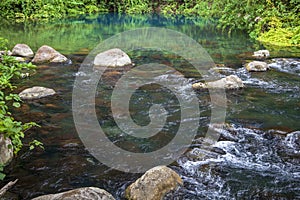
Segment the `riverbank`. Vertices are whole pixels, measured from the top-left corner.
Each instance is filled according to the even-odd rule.
[[[259,1],[239,0],[232,1],[225,3],[221,0],[213,1],[201,1],[185,2],[173,0],[169,1],[151,1],[147,0],[131,1],[118,1],[112,2],[91,0],[79,1],[68,0],[46,1],[37,1],[27,0],[9,1],[5,0],[0,3],[0,17],[13,20],[20,22],[29,20],[36,21],[46,21],[55,19],[59,19],[86,14],[115,12],[119,13],[136,14],[143,14],[156,13],[171,17],[175,17],[180,15],[206,18],[218,24],[217,28],[230,34],[235,31],[245,31],[253,38],[257,39],[265,43],[271,43],[272,45],[287,46],[300,46],[299,18],[300,6],[296,1],[287,2],[279,0],[265,2]]]

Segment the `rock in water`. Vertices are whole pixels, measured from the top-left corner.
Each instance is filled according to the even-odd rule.
[[[37,197],[31,200],[115,200],[113,196],[111,194],[104,190],[99,188],[93,187],[86,187],[84,188],[80,188],[64,192],[56,194],[42,195],[44,196]]]
[[[149,170],[141,177],[132,184],[126,189],[125,194],[126,198],[132,200],[160,200],[169,192],[177,188],[179,184],[182,185],[183,183],[182,179],[180,177],[176,172],[169,168],[165,166],[158,166]]]
[[[268,70],[269,68],[268,64],[266,62],[258,61],[253,61],[251,62],[247,64],[246,63],[246,67],[247,71],[252,72],[263,72]]]
[[[34,63],[44,63],[48,62],[53,63],[64,63],[68,61],[68,60],[65,56],[61,54],[57,51],[51,47],[46,45],[43,45],[43,46],[39,48],[34,57],[32,61]]]
[[[13,156],[13,150],[11,140],[9,138],[5,138],[3,134],[0,134],[0,163],[1,165],[5,165],[9,163],[12,160]]]
[[[266,58],[270,57],[270,52],[267,50],[261,50],[254,52],[254,55],[253,56],[257,58]]]
[[[33,51],[31,49],[28,45],[24,44],[16,44],[12,50],[12,55],[15,56],[28,57],[32,58],[34,55]]]
[[[36,87],[28,88],[24,90],[20,93],[19,94],[20,98],[24,100],[38,99],[41,98],[48,96],[53,95],[56,93],[53,89],[43,87],[35,86]]]
[[[94,60],[94,66],[97,67],[121,67],[132,64],[131,60],[127,54],[120,49],[116,48],[114,48],[98,54],[97,55]]]
[[[192,85],[193,89],[199,89],[216,88],[234,89],[244,88],[244,85],[241,79],[235,75],[231,75],[229,76],[228,76],[219,80],[210,82],[203,83],[199,82],[200,83],[195,83]]]

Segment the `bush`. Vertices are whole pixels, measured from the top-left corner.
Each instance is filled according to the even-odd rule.
[[[24,133],[33,126],[37,126],[37,124],[33,122],[25,123],[20,122],[15,120],[12,115],[10,111],[13,107],[17,108],[20,107],[21,100],[18,94],[14,94],[13,91],[16,87],[13,83],[13,80],[17,79],[22,77],[22,73],[26,72],[35,68],[35,66],[30,63],[20,63],[13,57],[7,55],[3,55],[0,59],[0,134],[4,134],[4,136],[10,138],[12,142],[12,146],[9,148],[13,148],[15,155],[21,149],[23,145],[22,140],[24,137]],[[7,40],[0,38],[0,49],[5,49],[5,45],[7,44]],[[34,140],[30,145],[30,149],[37,145],[42,147],[40,142]],[[0,180],[4,178],[4,176],[1,172],[0,175]],[[0,172],[2,171],[4,166],[0,166]]]

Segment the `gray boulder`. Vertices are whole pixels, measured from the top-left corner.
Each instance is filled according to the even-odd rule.
[[[270,57],[270,52],[267,50],[258,50],[260,51],[255,51],[253,56],[257,58],[266,58]]]
[[[93,187],[87,187],[83,188],[80,188],[64,192],[56,194],[52,194],[40,196],[33,199],[31,200],[115,200],[113,196],[111,194],[104,190],[99,188]]]
[[[235,75],[231,75],[229,76],[228,76],[216,81],[208,82],[204,83],[200,82],[199,83],[195,83],[192,85],[193,89],[200,89],[217,88],[233,89],[237,89],[245,87],[241,79]]]
[[[68,60],[65,56],[61,54],[57,51],[51,47],[46,45],[43,45],[43,46],[39,48],[34,57],[32,61],[34,63],[38,63],[36,64],[43,63],[48,63],[46,62],[55,63],[64,63],[68,61]]]
[[[177,188],[179,184],[182,185],[183,183],[182,179],[180,177],[176,172],[169,168],[165,166],[158,166],[149,170],[141,177],[133,183],[126,189],[125,194],[126,198],[132,200],[160,200],[169,192]]]
[[[121,67],[132,64],[131,60],[127,54],[120,49],[116,48],[114,48],[101,53],[97,54],[94,60],[94,66],[97,67]]]
[[[246,64],[246,67],[247,71],[252,72],[263,72],[268,70],[269,68],[268,64],[266,62],[258,61],[253,61],[251,62]]]
[[[28,57],[32,58],[34,55],[33,51],[31,49],[28,45],[24,44],[16,44],[12,50],[12,54],[13,56]]]
[[[13,150],[11,140],[9,138],[5,138],[3,134],[0,134],[0,164],[5,165],[7,164],[12,160],[13,156]],[[10,147],[12,148],[9,148]]]
[[[41,98],[48,96],[53,95],[56,93],[53,89],[43,87],[35,86],[31,88],[28,88],[24,90],[20,93],[19,94],[20,98],[24,100],[38,99]]]

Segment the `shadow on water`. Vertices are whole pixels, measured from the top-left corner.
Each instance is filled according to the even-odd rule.
[[[110,192],[118,199],[124,199],[124,189],[141,175],[139,174],[129,174],[110,169],[99,162],[88,153],[79,138],[75,129],[72,113],[72,91],[75,77],[82,75],[77,72],[85,57],[98,43],[122,31],[151,26],[170,28],[186,34],[194,39],[204,47],[216,63],[232,68],[224,73],[217,74],[220,78],[230,74],[237,74],[243,81],[247,88],[237,91],[227,91],[228,103],[226,121],[229,125],[215,128],[222,136],[211,151],[203,151],[201,144],[201,136],[206,132],[210,117],[210,98],[207,92],[196,91],[200,104],[201,115],[199,133],[192,147],[179,159],[170,166],[183,177],[185,186],[170,194],[165,199],[299,199],[299,167],[300,137],[299,132],[292,132],[299,130],[300,111],[299,97],[300,91],[299,87],[300,75],[296,68],[281,64],[275,60],[269,60],[273,67],[267,73],[249,73],[242,66],[250,52],[264,47],[250,40],[246,34],[238,33],[228,36],[216,31],[213,24],[201,19],[188,19],[179,16],[173,19],[168,19],[157,15],[145,16],[109,15],[83,16],[79,18],[41,24],[37,23],[13,24],[9,22],[1,21],[0,35],[9,39],[11,47],[17,43],[25,43],[36,50],[45,43],[67,55],[73,61],[73,65],[39,65],[36,74],[19,82],[19,90],[36,85],[54,88],[58,94],[40,100],[28,101],[19,109],[15,111],[16,118],[24,122],[35,121],[43,127],[29,130],[25,143],[34,138],[44,143],[46,151],[22,151],[6,169],[7,181],[19,178],[18,182],[10,191],[12,199],[29,199],[39,195],[59,192],[80,187],[91,186],[103,188]],[[113,89],[112,85],[126,72],[114,71],[109,73],[100,81],[96,98],[96,109],[99,122],[110,139],[118,146],[134,152],[147,152],[164,145],[171,140],[178,127],[180,108],[177,101],[165,88],[154,85],[148,85],[138,89],[131,100],[134,102],[130,108],[136,122],[143,125],[149,123],[148,113],[149,99],[157,99],[165,106],[170,114],[168,124],[159,136],[148,141],[125,138],[114,122],[110,108],[110,95]],[[153,52],[136,51],[128,52],[134,63],[139,64],[153,60],[166,64],[181,72],[191,83],[202,78],[178,56]],[[300,49],[270,51],[273,57],[300,57]],[[293,66],[300,66],[297,59],[292,59]]]

